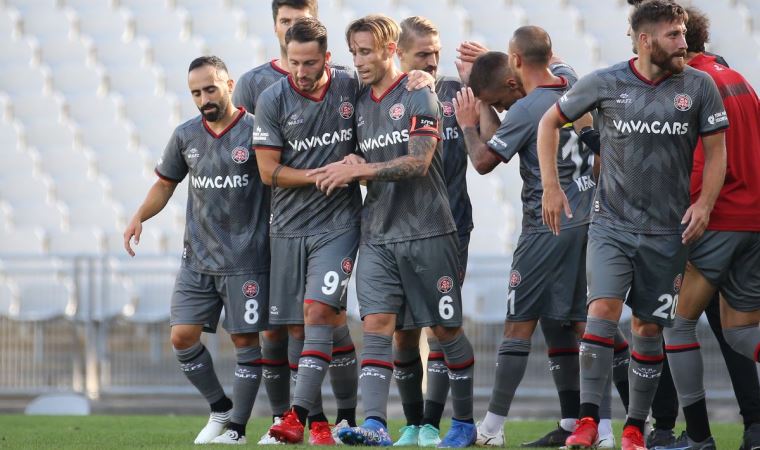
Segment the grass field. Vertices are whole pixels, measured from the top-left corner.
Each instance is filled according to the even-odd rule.
[[[113,416],[57,417],[10,415],[0,415],[0,448],[39,449],[87,448],[108,449],[136,448],[165,449],[198,448],[191,443],[199,429],[205,424],[206,418],[193,416]],[[555,423],[548,421],[509,421],[506,427],[508,448],[518,448],[520,443],[535,438],[554,427]],[[739,447],[742,437],[742,426],[738,424],[713,424],[712,431],[717,440],[717,448],[733,450]],[[248,425],[249,446],[254,446],[259,436],[264,433],[270,422],[266,419],[254,419]],[[402,422],[391,422],[394,439]],[[306,446],[293,446],[288,448],[298,449]],[[616,423],[618,438],[620,423]],[[684,426],[679,423],[678,431]]]

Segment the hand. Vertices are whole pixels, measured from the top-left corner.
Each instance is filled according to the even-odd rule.
[[[127,227],[123,235],[124,243],[124,247],[128,254],[133,257],[135,256],[135,253],[131,247],[130,242],[134,236],[134,244],[138,246],[140,237],[142,230],[142,222],[135,216],[130,222]]]
[[[316,178],[315,183],[317,188],[328,196],[334,191],[339,188],[344,188],[354,181],[354,172],[357,164],[345,164],[342,160],[311,171],[306,175]]]
[[[547,225],[554,235],[559,235],[561,226],[561,215],[563,211],[568,218],[572,218],[573,216],[566,196],[562,189],[558,185],[554,187],[545,188],[542,197],[542,213],[543,223]]]
[[[709,222],[710,214],[711,210],[698,202],[693,204],[688,208],[681,221],[682,224],[688,224],[682,235],[682,242],[684,245],[688,245],[700,238],[704,232]]]
[[[343,164],[349,165],[364,164],[366,163],[366,160],[362,157],[354,153],[346,155],[343,160],[342,159]]]
[[[475,41],[464,41],[458,46],[456,50],[459,53],[458,57],[459,61],[471,63],[474,62],[477,57],[489,51],[489,49],[483,45]]]
[[[407,84],[406,87],[408,91],[418,90],[427,87],[434,91],[435,87],[435,79],[430,73],[420,70],[411,70],[408,74]]]
[[[461,128],[470,127],[477,127],[479,120],[481,101],[475,97],[471,88],[465,87],[460,90],[452,100],[454,105],[455,113],[458,124]]]

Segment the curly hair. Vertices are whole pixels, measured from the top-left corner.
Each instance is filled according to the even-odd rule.
[[[710,20],[702,11],[694,7],[687,7],[686,10],[689,18],[688,25],[685,37],[687,45],[687,51],[694,53],[705,52],[705,43],[709,42],[710,33],[709,35]]]

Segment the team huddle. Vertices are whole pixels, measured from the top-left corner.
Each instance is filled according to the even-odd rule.
[[[194,443],[246,444],[246,428],[262,378],[274,421],[258,444],[302,444],[307,425],[309,444],[436,447],[505,446],[504,425],[527,364],[532,335],[540,322],[560,403],[559,426],[524,447],[615,448],[611,421],[611,389],[614,384],[628,414],[620,442],[622,449],[716,449],[709,427],[696,325],[702,311],[715,309],[715,324],[745,422],[743,450],[760,449],[760,388],[754,363],[760,358],[760,152],[760,101],[745,79],[719,57],[705,52],[709,22],[700,11],[668,0],[634,1],[629,21],[634,58],[579,78],[570,63],[553,54],[550,36],[538,26],[515,29],[504,54],[472,41],[459,44],[456,77],[438,75],[440,40],[437,25],[418,15],[396,23],[384,14],[369,15],[350,22],[344,34],[355,68],[332,64],[325,27],[317,18],[317,0],[272,0],[272,11],[281,57],[244,73],[236,83],[219,57],[201,56],[190,63],[187,86],[201,114],[177,127],[155,169],[158,178],[123,234],[126,251],[133,256],[144,222],[162,210],[179,182],[190,177],[182,264],[171,301],[171,342],[183,373],[209,403],[212,414]],[[519,154],[523,211],[521,232],[506,279],[505,333],[498,350],[495,382],[487,412],[477,425],[473,409],[474,351],[462,328],[462,297],[473,216],[465,179],[468,161],[483,175]],[[231,395],[227,397],[200,336],[216,330],[222,312],[237,355]],[[347,327],[346,290],[354,274],[363,332],[359,356]],[[387,405],[391,380],[396,380],[406,421],[395,444],[388,433]],[[338,417],[331,423],[322,409],[321,386],[329,371]],[[618,325],[625,303],[633,310],[630,347]],[[450,430],[441,438],[439,429],[450,390],[452,415]],[[687,430],[677,439],[673,431],[680,402]],[[419,346],[423,328],[430,351],[424,367]],[[357,423],[357,393],[361,393],[364,421]],[[648,430],[650,410],[656,426]]]

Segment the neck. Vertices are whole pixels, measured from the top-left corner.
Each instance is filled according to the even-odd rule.
[[[235,119],[240,112],[237,108],[234,107],[231,101],[230,102],[226,112],[224,116],[218,120],[213,122],[206,121],[207,126],[213,131],[218,134],[225,130]]]
[[[528,94],[540,86],[560,84],[562,82],[560,77],[554,76],[548,68],[549,67],[523,67],[521,75],[523,88],[527,94]]]
[[[395,64],[391,64],[389,68],[386,71],[383,77],[376,83],[372,85],[372,90],[376,97],[378,97],[384,93],[398,78],[402,73],[396,66]]]
[[[315,85],[315,88],[310,92],[308,94],[313,97],[319,98],[324,92],[327,87],[327,85],[329,78],[329,71],[330,69],[325,66],[325,70],[322,76]]]
[[[701,52],[687,52],[686,58],[685,59],[687,64],[694,58],[703,53]]]
[[[650,81],[654,81],[659,79],[665,75],[668,72],[652,62],[649,55],[643,55],[642,56],[640,52],[638,59],[634,60],[634,65],[639,73]]]
[[[289,73],[289,66],[287,56],[285,52],[281,51],[279,60],[275,60],[275,64],[285,71]]]

